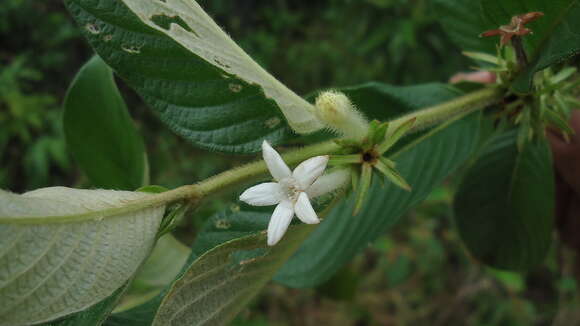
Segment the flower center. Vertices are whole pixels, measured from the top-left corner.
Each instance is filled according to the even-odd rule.
[[[302,190],[299,187],[295,179],[291,177],[287,177],[278,182],[281,185],[283,193],[294,203],[297,201],[299,195]]]
[[[364,163],[368,163],[372,165],[376,164],[378,160],[380,157],[380,155],[375,148],[372,148],[362,153],[362,160]]]

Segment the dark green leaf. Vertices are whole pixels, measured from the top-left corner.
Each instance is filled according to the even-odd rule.
[[[523,37],[525,47],[529,57],[530,65],[518,77],[512,86],[516,90],[520,92],[526,92],[530,89],[534,73],[549,66],[576,55],[580,50],[580,0],[528,0],[524,1],[518,0],[481,0],[484,15],[489,24],[498,26],[509,22],[512,16],[525,13],[538,11],[543,12],[545,16],[527,25],[535,33]]]
[[[126,5],[127,0],[64,0],[67,6],[96,52],[141,95],[145,101],[173,131],[200,147],[226,152],[245,153],[259,151],[261,142],[266,138],[274,145],[293,136],[274,96],[267,98],[264,94],[273,90],[291,99],[284,103],[300,112],[310,105],[279,84],[260,72],[260,77],[272,82],[275,87],[271,89],[266,86],[248,82],[227,71],[233,67],[220,61],[222,56],[218,55],[209,62],[190,51],[182,44],[198,40],[198,33],[183,21],[194,18],[194,23],[202,23],[193,11],[197,4],[192,1],[182,6],[190,6],[191,12],[170,17],[166,15],[154,15],[152,20],[137,17]],[[167,12],[174,10],[172,3],[159,1],[144,2],[130,1],[134,6],[153,7],[165,7]],[[187,35],[178,43],[167,27],[180,25]],[[203,45],[209,51],[222,45],[206,41],[209,45]],[[240,54],[224,48],[227,54]],[[204,24],[204,33],[210,30]],[[307,117],[308,113],[297,116]],[[246,71],[253,71],[253,66]]]
[[[552,240],[554,205],[555,198],[550,149],[544,139],[527,143],[521,152],[518,151],[515,132],[510,132],[497,137],[466,175],[455,199],[455,219],[461,237],[473,256],[484,263],[494,267],[513,270],[527,270],[542,262],[549,250]]]
[[[496,55],[496,45],[499,44],[499,40],[491,38],[480,38],[479,35],[486,30],[497,28],[499,25],[491,25],[484,20],[480,3],[478,0],[433,0],[433,5],[443,27],[452,40],[458,45],[461,50],[465,51],[482,52]],[[509,20],[501,24],[507,24]]]
[[[523,37],[525,47],[531,64],[519,74],[512,86],[517,92],[529,92],[534,73],[556,63],[569,58],[580,52],[580,0],[555,0],[551,1],[539,0],[434,0],[435,9],[439,12],[443,26],[450,36],[458,45],[463,50],[484,52],[495,55],[499,37],[487,38],[478,38],[479,34],[487,30],[496,29],[501,25],[507,25],[513,16],[536,11],[544,12],[545,16],[526,25],[534,31],[533,35],[527,35]]]
[[[127,286],[126,284],[109,297],[84,311],[79,312],[60,320],[42,324],[42,326],[97,326],[102,325],[105,320],[113,310],[126,290]]]
[[[161,293],[161,294],[148,301],[145,303],[131,309],[114,314],[109,317],[104,324],[104,326],[147,326],[151,325],[157,311],[165,293]]]
[[[314,227],[310,225],[298,225],[290,228],[280,242],[275,247],[266,247],[266,235],[262,233],[230,241],[223,244],[209,251],[194,262],[180,279],[176,281],[163,300],[152,325],[224,325],[233,319],[237,314],[261,289],[273,276],[279,268],[298,247]]]
[[[102,60],[95,56],[80,69],[67,94],[64,104],[64,129],[68,148],[82,169],[88,176],[94,186],[100,188],[126,190],[133,190],[143,185],[148,173],[144,144],[133,123],[122,98],[115,84],[112,72]]]

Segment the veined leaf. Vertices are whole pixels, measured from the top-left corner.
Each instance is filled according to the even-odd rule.
[[[52,320],[87,308],[107,298],[130,278],[149,253],[164,212],[164,207],[142,209],[134,212],[77,222],[43,223],[42,218],[49,220],[52,216],[63,216],[98,211],[120,206],[128,202],[152,195],[124,191],[82,190],[58,187],[40,189],[20,195],[0,191],[0,200],[0,274],[0,326],[28,325]],[[34,224],[24,224],[17,222],[24,217],[37,217],[39,222]]]
[[[240,207],[236,206],[214,215],[207,221],[195,242],[185,270],[172,286],[165,289],[162,294],[139,306],[113,315],[106,322],[106,326],[147,326],[152,324],[157,312],[161,312],[155,322],[165,325],[186,325],[225,324],[257,294],[262,286],[273,277],[275,273],[297,248],[315,226],[301,224],[296,219],[280,243],[273,247],[267,247],[265,232],[274,207],[252,207],[244,205]],[[342,194],[338,192],[317,198],[313,203],[321,217],[327,213],[329,205]],[[158,308],[164,300],[164,307]],[[168,294],[168,299],[163,299]]]
[[[496,138],[466,175],[458,191],[454,204],[456,224],[460,235],[467,248],[475,258],[493,267],[520,271],[529,269],[543,261],[549,250],[552,242],[553,221],[555,193],[550,151],[545,139],[527,143],[521,152],[517,149],[515,132],[509,132]]]
[[[267,247],[264,233],[234,240],[225,243],[209,251],[194,262],[180,279],[175,282],[164,298],[152,325],[223,325],[232,320],[237,314],[261,289],[273,276],[279,268],[298,247],[314,227],[310,225],[299,225],[290,227],[282,240],[275,247]]]
[[[148,177],[147,162],[144,144],[133,123],[114,81],[112,71],[101,59],[95,56],[82,67],[71,85],[64,102],[64,128],[68,149],[73,155],[94,186],[98,188],[125,190],[134,190],[142,186]]]
[[[96,52],[122,77],[128,82],[174,131],[201,147],[222,151],[243,153],[259,151],[260,145],[264,137],[274,144],[292,136],[285,119],[297,132],[312,132],[322,127],[312,112],[313,106],[288,89],[260,67],[227,36],[200,7],[195,1],[185,0],[152,1],[122,0],[65,0],[66,4]]]

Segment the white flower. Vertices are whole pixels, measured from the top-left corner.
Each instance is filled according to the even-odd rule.
[[[292,173],[279,154],[272,148],[268,142],[264,141],[262,145],[263,158],[271,174],[276,182],[263,183],[250,188],[241,194],[240,200],[254,206],[264,206],[277,205],[272,215],[267,231],[268,245],[273,246],[280,240],[286,231],[295,214],[302,222],[309,224],[316,224],[320,222],[311,204],[310,199],[328,192],[328,187],[337,187],[337,178],[333,177],[329,180],[320,177],[324,171],[329,159],[327,155],[314,157],[300,163]],[[338,186],[345,182],[340,181]],[[338,178],[342,180],[347,178]]]

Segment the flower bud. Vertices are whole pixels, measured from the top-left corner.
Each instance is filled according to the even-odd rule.
[[[351,138],[361,140],[367,136],[369,128],[369,124],[365,118],[354,106],[345,94],[335,91],[327,91],[321,93],[317,98],[315,102],[316,110],[315,112],[317,116],[327,127],[333,131],[343,135],[347,138]]]

